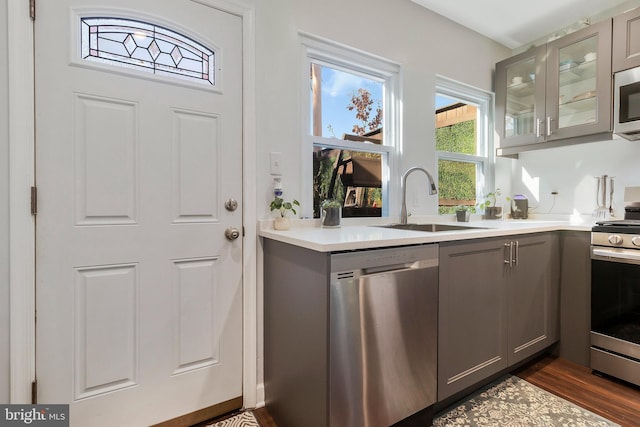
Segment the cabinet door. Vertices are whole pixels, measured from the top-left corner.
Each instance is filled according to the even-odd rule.
[[[507,313],[505,279],[505,248],[503,239],[485,239],[472,242],[440,244],[439,286],[438,370],[438,400],[440,401],[498,372],[507,367],[506,330]]]
[[[540,125],[545,117],[545,76],[544,57],[546,50],[546,46],[541,46],[500,62],[496,66],[496,78],[495,82],[496,98],[496,129],[501,138],[500,147],[508,147],[522,145],[542,141],[543,137]]]
[[[559,332],[558,320],[559,296],[559,252],[558,236],[554,234],[539,234],[527,236],[518,236],[512,242],[513,246],[512,250],[513,260],[508,275],[509,314],[508,319],[508,364],[512,365],[527,358],[542,350],[558,340]]]
[[[640,66],[640,7],[632,10],[619,15],[613,18],[613,44],[612,61],[613,73]]]
[[[571,34],[547,44],[547,66],[546,73],[547,79],[546,112],[544,131],[548,141],[601,133],[611,131],[611,113],[612,97],[611,84],[611,48],[612,20],[610,19]]]

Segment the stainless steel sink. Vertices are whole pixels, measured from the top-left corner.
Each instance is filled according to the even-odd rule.
[[[416,231],[433,232],[451,231],[460,230],[485,229],[487,227],[479,227],[463,225],[451,224],[388,224],[380,227],[388,228],[408,230]]]

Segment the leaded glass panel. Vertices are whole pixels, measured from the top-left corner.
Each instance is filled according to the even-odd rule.
[[[81,55],[82,59],[142,70],[156,74],[203,81],[215,86],[215,52],[190,38],[158,25],[127,19],[104,17],[97,18],[81,18]]]

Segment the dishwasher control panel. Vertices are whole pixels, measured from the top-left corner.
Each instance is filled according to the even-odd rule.
[[[332,279],[336,278],[336,275],[348,274],[357,270],[368,270],[383,269],[396,266],[400,267],[404,266],[407,267],[419,262],[421,267],[437,267],[439,246],[435,244],[428,245],[408,246],[338,253],[331,255],[331,267]]]

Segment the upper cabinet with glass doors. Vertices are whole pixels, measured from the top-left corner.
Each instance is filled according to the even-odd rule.
[[[611,126],[611,48],[612,20],[606,20],[503,61],[496,65],[496,129],[500,137],[499,155],[511,155],[528,150],[610,138]]]
[[[541,131],[539,118],[545,116],[545,62],[546,46],[541,46],[505,60],[497,64],[496,69],[496,127],[501,138],[501,146],[518,146],[533,143],[539,139]]]

